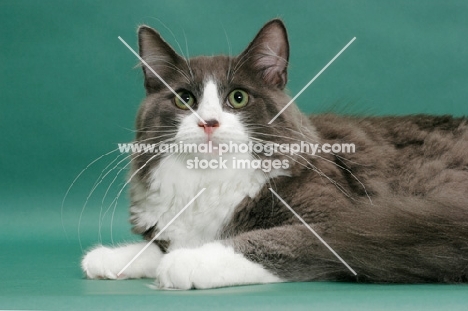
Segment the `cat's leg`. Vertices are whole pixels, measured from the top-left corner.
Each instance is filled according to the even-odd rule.
[[[233,247],[221,242],[212,242],[197,248],[183,248],[174,250],[163,257],[160,264],[157,269],[157,274],[156,281],[160,288],[169,289],[187,289],[196,288],[203,289],[236,285],[281,282],[283,280],[262,267],[262,265],[248,260],[240,253],[236,253]]]
[[[209,243],[195,249],[177,249],[164,256],[157,270],[157,279],[161,288],[176,288],[180,289],[201,288],[211,288],[237,285],[295,281],[320,280],[351,280],[353,275],[304,225],[291,225],[264,230],[259,230],[243,233],[230,239]]]
[[[163,254],[158,246],[154,243],[150,244],[148,248],[144,250],[136,260],[119,276],[117,275],[132,259],[136,254],[144,248],[147,242],[138,243],[125,245],[113,248],[100,245],[94,248],[85,255],[82,260],[81,266],[87,278],[94,279],[115,279],[138,278],[152,278],[156,277],[156,269],[161,260]]]

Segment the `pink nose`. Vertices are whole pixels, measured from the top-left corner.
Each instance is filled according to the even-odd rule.
[[[206,120],[205,123],[199,122],[198,125],[199,127],[203,127],[206,134],[212,134],[215,129],[219,127],[219,123],[217,120],[213,119],[209,120]]]

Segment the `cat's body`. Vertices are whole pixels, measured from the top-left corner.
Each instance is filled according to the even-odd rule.
[[[217,159],[216,154],[134,154],[133,159],[131,220],[135,232],[150,240],[171,221],[184,206],[204,188],[203,192],[120,277],[156,277],[163,288],[205,288],[256,283],[317,280],[353,280],[371,282],[468,282],[468,121],[464,118],[423,116],[358,118],[329,115],[305,117],[293,105],[284,111],[272,125],[267,124],[290,99],[282,92],[287,80],[286,68],[289,50],[285,29],[280,21],[275,20],[264,26],[247,50],[237,57],[198,57],[186,62],[167,45],[153,29],[140,27],[140,54],[155,71],[192,106],[198,116],[176,103],[173,94],[148,70],[144,68],[147,97],[137,116],[137,141],[144,143],[183,142],[200,144],[210,142],[216,145],[234,141],[239,144],[249,142],[287,144],[301,143],[330,144],[354,143],[355,153],[299,153],[277,152],[273,155],[229,153],[222,156],[230,161],[234,158],[287,161],[290,165],[276,168],[267,173],[259,169],[187,169],[187,161],[194,158]],[[84,257],[82,267],[89,278],[117,278],[117,274],[144,245],[140,243],[113,249],[99,246]],[[326,248],[268,188],[272,189],[356,271],[357,277]]]

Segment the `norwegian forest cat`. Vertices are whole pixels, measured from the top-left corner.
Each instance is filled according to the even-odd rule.
[[[158,145],[174,143],[209,144],[216,149],[223,144],[246,144],[253,142],[265,147],[299,144],[355,144],[355,153],[276,150],[272,153],[234,150],[226,151],[221,157],[230,164],[237,160],[274,164],[269,166],[222,167],[202,168],[200,163],[215,163],[220,157],[216,151],[166,152],[135,152],[132,156],[130,219],[134,230],[148,241],[160,234],[120,275],[119,271],[148,243],[144,242],[112,248],[99,245],[86,254],[82,261],[82,268],[88,278],[155,278],[160,288],[207,288],[246,284],[318,280],[391,283],[468,282],[468,123],[466,118],[420,115],[401,117],[354,117],[329,114],[305,116],[293,104],[268,124],[291,99],[285,94],[289,48],[286,30],[281,20],[272,20],[265,25],[246,49],[237,57],[217,56],[186,59],[180,56],[151,28],[142,25],[138,31],[140,57],[163,79],[158,78],[148,67],[143,66],[146,97],[138,111],[136,142]],[[309,228],[284,204],[289,206],[308,224]],[[310,229],[314,231],[329,245],[329,249]],[[176,91],[177,97],[162,81]],[[190,205],[185,206],[204,189]]]

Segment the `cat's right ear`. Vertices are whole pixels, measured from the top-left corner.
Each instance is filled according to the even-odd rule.
[[[177,66],[184,59],[178,55],[168,43],[164,41],[159,33],[151,27],[143,25],[138,28],[138,35],[139,53],[141,57],[159,76],[164,77],[168,74],[174,73],[171,67]],[[145,64],[141,64],[143,70],[145,81],[145,87],[148,92],[156,90],[163,85],[157,77]]]

